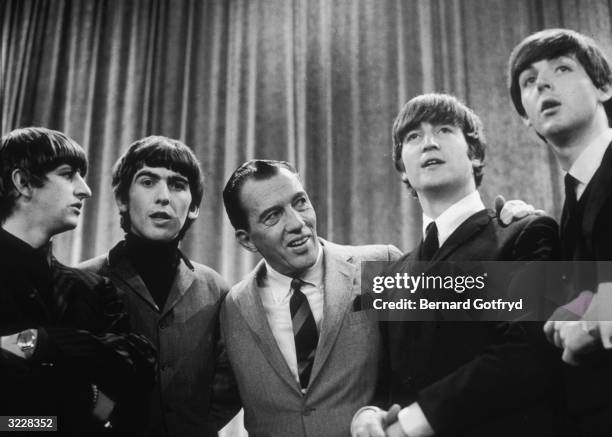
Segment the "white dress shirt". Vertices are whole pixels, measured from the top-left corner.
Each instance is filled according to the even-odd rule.
[[[292,278],[284,275],[275,270],[266,262],[267,275],[265,283],[261,290],[261,298],[268,322],[280,350],[298,384],[300,383],[299,378],[294,335],[289,303],[292,294],[291,285]],[[300,279],[306,283],[301,288],[301,292],[306,296],[315,320],[319,333],[323,319],[324,297],[324,277],[323,250],[320,244],[317,260],[314,265],[304,273]]]
[[[612,141],[612,129],[608,129],[603,132],[588,146],[581,153],[571,167],[568,172],[572,176],[578,181],[576,188],[576,194],[578,201],[597,170],[601,164],[603,157],[608,146]]]
[[[448,208],[435,219],[436,226],[438,230],[438,237],[439,247],[441,247],[451,234],[469,217],[485,208],[480,196],[479,192],[475,190]],[[423,226],[422,230],[424,239],[426,235],[426,229],[429,224],[435,220],[423,214]]]

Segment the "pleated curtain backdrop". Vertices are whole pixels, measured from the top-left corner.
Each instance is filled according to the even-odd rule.
[[[131,142],[146,135],[157,134],[178,138],[193,148],[202,163],[207,183],[200,215],[181,246],[189,256],[220,271],[230,283],[238,281],[258,259],[238,246],[223,208],[221,192],[228,177],[239,164],[250,158],[285,159],[297,165],[317,211],[319,234],[340,244],[391,243],[409,251],[420,238],[420,208],[402,185],[391,161],[391,122],[403,103],[416,94],[433,91],[450,92],[461,98],[483,118],[489,145],[481,193],[489,206],[496,194],[523,199],[559,217],[562,197],[559,167],[547,147],[527,132],[511,105],[505,83],[506,61],[513,46],[530,33],[546,27],[568,27],[595,37],[607,53],[612,48],[611,1],[601,0],[67,0],[0,0],[0,129],[3,134],[16,127],[35,125],[61,130],[76,139],[88,152],[91,167],[87,180],[93,192],[77,229],[56,239],[55,251],[69,265],[106,251],[123,236],[110,185],[110,174],[113,163]]]

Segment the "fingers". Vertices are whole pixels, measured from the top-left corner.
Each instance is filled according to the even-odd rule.
[[[388,411],[383,420],[383,425],[385,428],[397,421],[397,417],[399,412],[401,408],[398,404],[393,404],[389,410]]]
[[[383,427],[383,420],[386,414],[387,413],[381,410],[376,411],[372,409],[367,409],[358,414],[354,419],[351,429],[351,437],[384,437],[385,433]]]
[[[497,215],[500,216],[500,214],[506,202],[506,201],[504,197],[505,196],[499,195],[495,198],[494,204],[494,208]]]
[[[563,350],[562,356],[562,360],[566,363],[575,366],[579,365],[579,363],[574,352],[573,352],[567,348]]]
[[[554,343],[554,331],[555,333],[554,326],[554,321],[550,320],[544,324],[543,330],[545,335],[547,339],[550,343]]]

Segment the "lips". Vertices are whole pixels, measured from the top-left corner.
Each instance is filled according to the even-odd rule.
[[[310,238],[310,235],[307,235],[291,240],[288,244],[289,247],[296,248],[301,247],[307,243]]]
[[[555,109],[559,107],[561,104],[558,100],[550,98],[548,98],[543,100],[540,104],[540,112],[543,113],[549,110]]]
[[[437,165],[443,164],[444,162],[443,160],[436,158],[428,158],[424,160],[422,160],[421,164],[421,168],[426,168]]]
[[[75,208],[80,214],[80,212],[82,208],[82,203],[73,203],[75,204],[71,204],[70,207]]]
[[[173,218],[168,213],[161,211],[157,212],[154,212],[148,216],[154,219],[160,219],[167,220]]]

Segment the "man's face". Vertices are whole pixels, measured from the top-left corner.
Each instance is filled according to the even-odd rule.
[[[42,187],[32,188],[32,200],[36,217],[42,228],[47,229],[51,236],[75,228],[82,210],[84,199],[91,197],[91,191],[79,172],[69,164],[63,164],[46,174],[46,179]]]
[[[121,212],[129,214],[131,232],[144,239],[162,242],[168,242],[176,238],[183,227],[187,218],[195,219],[199,212],[198,207],[190,208],[192,197],[188,180],[184,175],[163,167],[154,167],[144,166],[135,173],[128,192],[128,199],[127,203],[117,198],[118,205]]]
[[[467,195],[476,188],[473,173],[473,160],[468,157],[468,145],[461,128],[450,124],[431,124],[423,121],[421,124],[407,133],[402,146],[402,161],[405,168],[405,173],[411,186],[419,195],[429,193],[444,193],[451,194],[455,193]]]
[[[297,276],[316,263],[319,247],[316,230],[316,214],[302,185],[296,175],[285,169],[279,169],[279,173],[266,180],[248,179],[240,191],[240,202],[248,217],[249,230],[240,229],[236,231],[237,240],[249,250],[259,252],[274,269],[287,276]]]
[[[536,132],[545,138],[554,140],[556,136],[563,136],[588,127],[593,120],[598,106],[608,98],[607,94],[601,89],[596,88],[584,69],[574,56],[568,55],[535,62],[521,72],[518,79],[521,92],[521,100],[526,112],[527,118],[526,123],[534,128]]]

